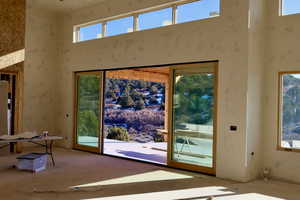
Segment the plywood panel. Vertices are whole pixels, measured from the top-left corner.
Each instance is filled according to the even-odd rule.
[[[6,55],[14,52],[20,50],[24,49],[25,45],[25,0],[1,0],[0,5],[0,36],[1,40],[0,45],[0,56]]]

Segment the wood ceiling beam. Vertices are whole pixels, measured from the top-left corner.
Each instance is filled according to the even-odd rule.
[[[129,70],[125,70],[107,71],[106,73],[106,77],[108,78],[121,79],[136,80],[140,80],[150,82],[154,82],[167,83],[169,78],[170,77],[166,74],[165,73],[153,72],[144,71],[132,69],[127,69]]]

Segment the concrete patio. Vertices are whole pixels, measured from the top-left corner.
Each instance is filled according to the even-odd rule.
[[[109,139],[104,139],[104,146],[103,153],[109,155],[117,156],[122,157],[133,159],[160,164],[166,164],[167,160],[167,143],[165,142],[155,142],[145,143],[127,142]],[[94,137],[84,136],[80,136],[82,137],[79,137],[80,144],[84,145],[97,147],[98,145],[98,138]]]
[[[111,155],[115,156],[143,161],[165,165],[167,162],[167,142],[152,142],[144,143],[130,142],[108,139],[104,139],[104,146],[103,153],[107,155]],[[208,155],[212,153],[210,151],[211,140],[201,139],[195,139],[194,137],[193,142],[197,142],[198,145],[189,145],[180,143],[176,143],[175,150],[174,159],[179,161],[188,162],[193,162],[197,164],[201,163],[201,165],[210,167],[212,161],[212,157]],[[80,144],[84,145],[98,147],[98,138],[94,137],[84,136],[79,137]],[[196,152],[200,155],[190,155],[190,152]]]

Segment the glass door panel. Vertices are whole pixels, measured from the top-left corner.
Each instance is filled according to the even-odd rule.
[[[77,92],[76,125],[76,138],[75,148],[96,152],[100,152],[100,130],[102,115],[100,102],[101,96],[102,80],[102,74],[103,73],[99,72],[91,73],[79,73],[76,75],[77,83]]]
[[[173,69],[172,78],[173,89],[172,98],[172,123],[171,128],[172,132],[171,150],[171,161],[181,167],[195,170],[199,166],[199,171],[203,171],[209,173],[213,173],[213,170],[209,170],[214,168],[214,156],[215,108],[215,83],[216,79],[214,66],[203,66],[200,64],[189,67],[180,67]],[[207,168],[208,170],[200,170],[203,169]]]

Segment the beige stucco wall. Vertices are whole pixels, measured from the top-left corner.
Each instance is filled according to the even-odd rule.
[[[300,19],[300,15],[279,16],[279,5],[277,1],[268,0],[268,19],[266,28],[267,34],[266,57],[265,61],[264,92],[264,109],[265,113],[264,120],[264,143],[263,147],[264,155],[264,167],[267,167],[271,169],[271,175],[277,178],[298,182],[300,182],[300,175],[299,171],[300,167],[300,153],[286,152],[276,150],[278,129],[277,125],[278,103],[278,72],[283,71],[300,71],[300,58],[299,54],[300,50],[300,28],[299,23]]]
[[[73,71],[109,68],[117,68],[135,66],[155,65],[181,62],[216,60],[220,61],[219,67],[218,120],[217,163],[216,173],[218,177],[246,181],[256,177],[258,168],[256,163],[253,168],[254,173],[249,172],[249,166],[255,161],[247,160],[248,151],[256,151],[256,145],[246,148],[247,134],[247,109],[248,65],[248,33],[248,11],[249,1],[231,0],[222,1],[221,17],[165,27],[157,29],[148,30],[107,38],[74,44],[72,43],[73,25],[104,17],[111,16],[155,5],[159,2],[169,2],[165,0],[147,1],[124,0],[122,1],[112,0],[89,9],[85,9],[65,16],[64,21],[60,26],[64,33],[60,41],[61,49],[59,56],[61,70],[59,74],[62,101],[60,103],[59,124],[60,132],[69,139],[64,144],[70,147],[72,143],[73,85]],[[229,125],[237,125],[239,130],[235,133],[229,132]],[[70,114],[72,116],[66,119],[66,114]]]
[[[265,47],[265,31],[264,27],[266,22],[266,8],[265,1],[257,0],[250,0],[249,3],[249,10],[248,33],[248,67],[247,90],[247,125],[246,132],[247,136],[246,147],[246,157],[248,169],[247,171],[247,175],[250,179],[256,177],[260,175],[262,170],[262,159],[263,155],[262,146],[263,135],[262,137],[263,119],[263,97],[262,99],[263,91],[263,83]]]
[[[57,36],[58,31],[56,15],[53,13],[35,6],[31,1],[27,1],[26,10],[26,25],[25,48],[24,79],[23,112],[23,131],[40,131],[47,130],[53,133],[57,133],[57,111],[59,95],[57,81],[58,77],[57,77],[59,66],[57,57],[58,53]]]

